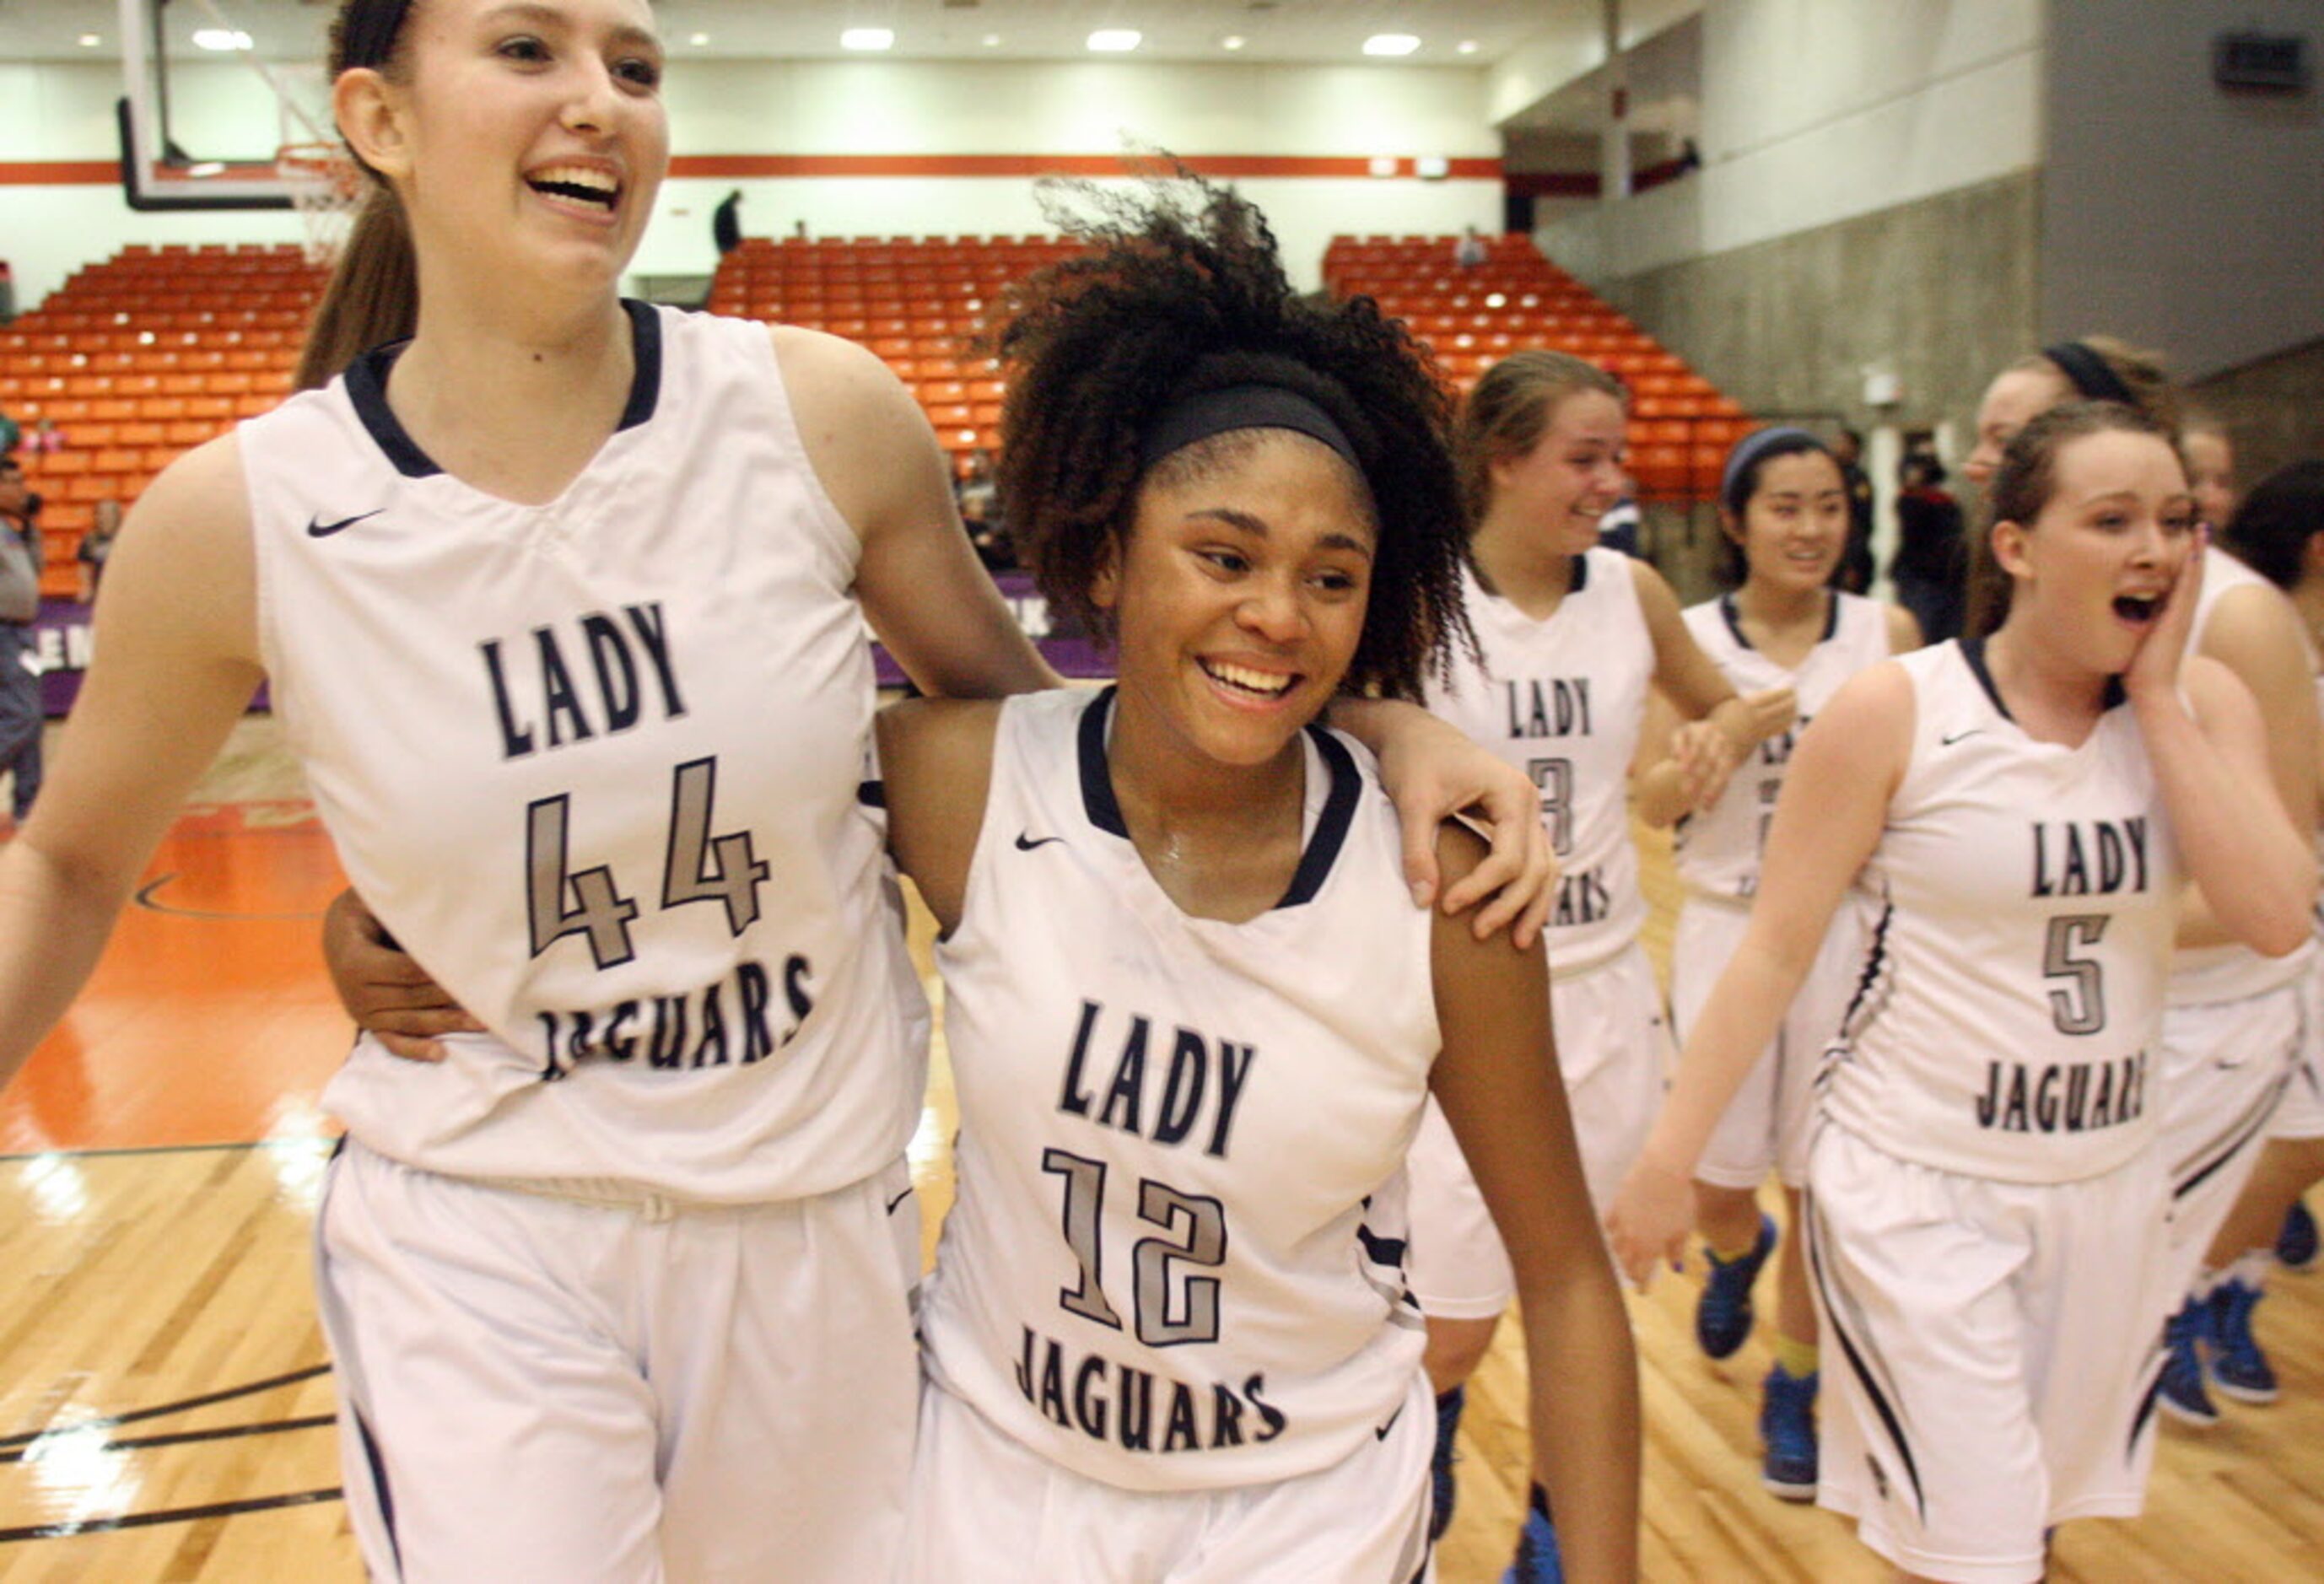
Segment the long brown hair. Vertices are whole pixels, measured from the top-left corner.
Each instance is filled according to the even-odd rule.
[[[418,270],[409,227],[399,199],[381,174],[356,158],[371,185],[309,328],[296,376],[299,390],[321,388],[371,346],[410,337],[416,332],[419,303]],[[333,80],[349,69],[372,68],[392,81],[404,81],[410,62],[401,43],[415,0],[345,0],[330,26],[328,61]]]

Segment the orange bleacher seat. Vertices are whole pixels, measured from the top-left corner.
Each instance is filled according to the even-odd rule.
[[[968,389],[964,383],[956,380],[922,381],[918,387],[918,397],[922,403],[930,407],[964,402],[968,400]]]
[[[189,418],[229,419],[235,415],[234,398],[219,395],[202,395],[185,398],[187,413]]]
[[[143,470],[157,473],[176,460],[182,454],[185,447],[177,446],[157,445],[143,448],[141,455]]]
[[[182,446],[197,444],[212,437],[217,431],[218,426],[215,420],[188,419],[181,417],[164,425],[164,435],[166,442]]]
[[[252,392],[233,399],[235,416],[241,418],[259,417],[272,410],[280,404],[281,399],[279,394],[268,392]]]
[[[972,426],[975,420],[973,408],[967,403],[941,403],[928,406],[927,412],[929,422],[939,429]]]

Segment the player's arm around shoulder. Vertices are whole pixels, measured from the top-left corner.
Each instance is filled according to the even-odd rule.
[[[1437,915],[1432,934],[1432,972],[1443,1046],[1430,1081],[1507,1246],[1517,1280],[1528,1358],[1557,1364],[1530,1372],[1534,1469],[1556,1515],[1565,1576],[1572,1580],[1635,1578],[1640,1461],[1636,1357],[1621,1298],[1594,1224],[1552,1034],[1543,948],[1518,949],[1503,935],[1480,940],[1457,919]],[[1480,860],[1483,843],[1463,828],[1446,826],[1437,854],[1448,879],[1458,879]]]
[[[918,403],[884,364],[866,349],[835,336],[795,327],[770,328],[778,365],[816,478],[862,543],[855,592],[875,632],[920,687],[938,696],[989,697],[1055,685],[1056,679],[1022,633],[974,553],[958,515],[945,459]]]
[[[949,935],[962,916],[972,864],[989,796],[995,739],[1002,706],[998,701],[927,699],[905,700],[881,711],[875,720],[888,817],[890,850],[901,871],[911,878],[945,934]]]
[[[32,821],[0,857],[0,1082],[4,1082],[79,990],[151,852],[262,679],[257,657],[254,556],[237,447],[231,435],[203,446],[167,468],[131,511],[115,548],[97,618],[95,657]]]

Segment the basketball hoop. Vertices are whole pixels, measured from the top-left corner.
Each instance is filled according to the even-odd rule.
[[[364,198],[365,179],[343,145],[332,143],[284,143],[278,152],[275,169],[299,215],[305,233],[303,250],[309,262],[322,266],[335,262],[350,230],[354,213]]]

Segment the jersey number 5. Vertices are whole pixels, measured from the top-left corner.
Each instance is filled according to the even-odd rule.
[[[2106,915],[2064,915],[2049,920],[2043,967],[2044,978],[2053,982],[2048,993],[2056,1030],[2073,1036],[2098,1033],[2107,1026],[2101,964],[2091,958],[2077,954],[2080,949],[2098,945],[2110,918]]]
[[[1141,1343],[1156,1348],[1217,1340],[1220,1330],[1222,1283],[1217,1277],[1185,1274],[1178,1266],[1216,1268],[1223,1265],[1227,1239],[1222,1205],[1214,1198],[1188,1194],[1148,1177],[1139,1184],[1139,1218],[1176,1236],[1140,1238],[1132,1249],[1136,1333]],[[1042,1170],[1064,1178],[1063,1229],[1081,1269],[1076,1285],[1059,1290],[1059,1303],[1069,1312],[1117,1331],[1123,1322],[1102,1292],[1102,1206],[1107,1165],[1054,1147],[1044,1150]]]
[[[600,864],[575,872],[569,866],[569,794],[535,800],[528,807],[526,859],[530,950],[535,958],[568,934],[586,937],[600,971],[630,962],[635,954],[629,926],[641,911],[637,903],[620,890],[609,867]],[[759,888],[770,876],[770,865],[757,857],[748,831],[710,835],[716,768],[715,757],[680,763],[674,772],[660,905],[665,910],[694,902],[723,902],[731,931],[737,936],[760,916]]]

